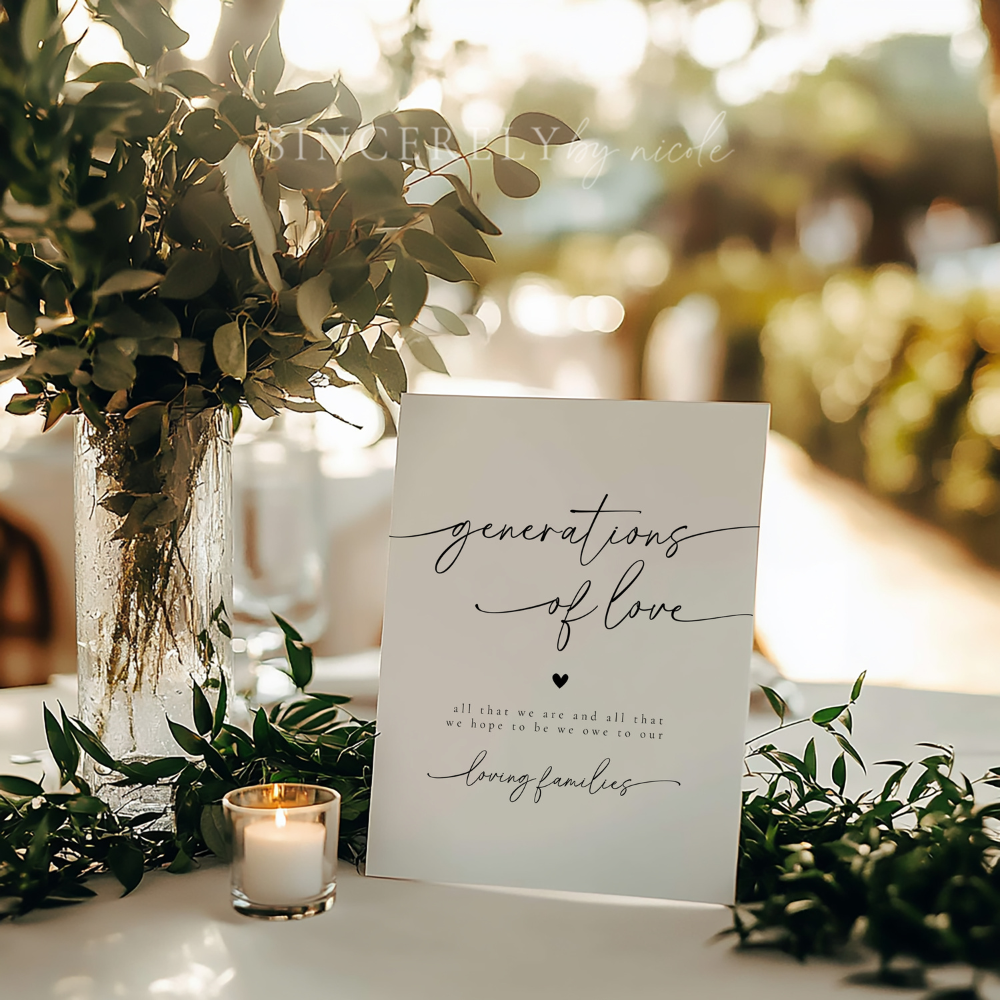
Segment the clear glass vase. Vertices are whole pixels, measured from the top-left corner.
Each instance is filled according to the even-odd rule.
[[[284,637],[274,618],[276,613],[295,627],[306,643],[314,643],[323,633],[327,620],[325,584],[328,548],[323,505],[323,479],[309,414],[282,414],[265,423],[245,414],[233,450],[233,523],[234,559],[233,627],[238,680],[259,683],[258,670],[262,661],[284,656]],[[249,676],[240,677],[241,665]]]
[[[182,754],[168,727],[168,718],[192,729],[192,680],[200,683],[214,705],[223,676],[232,691],[232,660],[228,613],[232,597],[231,518],[231,418],[225,409],[213,408],[169,422],[163,414],[161,446],[135,450],[136,427],[122,418],[110,417],[106,428],[98,429],[78,417],[75,458],[76,584],[79,716],[101,739],[115,759],[133,763]],[[154,812],[170,816],[173,792],[169,782],[154,788],[118,788],[112,783],[119,777],[88,759],[83,775],[112,807],[127,814]]]

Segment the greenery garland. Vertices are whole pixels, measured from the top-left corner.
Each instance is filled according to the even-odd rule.
[[[98,737],[83,722],[44,710],[47,742],[59,769],[61,787],[75,786],[76,791],[45,792],[40,785],[21,776],[0,775],[0,918],[17,916],[38,908],[77,902],[95,894],[83,883],[94,874],[114,873],[128,894],[139,884],[145,871],[164,867],[174,873],[190,871],[196,857],[211,854],[228,859],[228,834],[220,798],[234,788],[269,782],[307,782],[332,787],[341,793],[340,856],[358,865],[364,858],[375,723],[360,721],[345,709],[346,696],[304,693],[312,675],[312,653],[292,626],[278,619],[285,633],[290,672],[300,693],[269,711],[257,709],[249,734],[225,721],[228,696],[224,677],[214,710],[200,686],[193,686],[194,731],[171,721],[170,728],[184,756],[158,758],[142,764],[114,760]],[[91,790],[78,771],[82,755],[89,755],[98,765],[121,774],[120,786],[174,785],[174,830],[158,829],[159,812],[120,819]]]
[[[893,769],[877,791],[867,791],[853,798],[845,794],[848,756],[865,771],[864,762],[850,741],[853,727],[851,709],[861,692],[864,673],[855,682],[848,702],[816,711],[810,718],[786,724],[787,705],[774,690],[763,689],[781,724],[748,744],[747,774],[758,786],[744,792],[737,890],[731,930],[743,944],[778,947],[799,957],[834,953],[855,941],[870,947],[881,960],[876,980],[889,985],[921,985],[924,965],[965,963],[978,972],[1000,972],[1000,835],[1000,802],[976,804],[975,784],[1000,786],[1000,766],[974,781],[955,773],[955,749],[932,743],[917,744],[934,751],[914,764],[896,760],[878,762]],[[818,777],[815,738],[809,740],[800,758],[763,741],[773,733],[804,723],[820,728],[840,746],[828,785]],[[955,993],[954,997],[976,997],[974,989]]]
[[[852,742],[852,708],[861,693],[864,674],[855,683],[847,702],[816,711],[808,718],[786,723],[787,705],[774,690],[763,688],[780,725],[748,743],[747,774],[757,786],[744,792],[736,903],[730,930],[744,946],[778,947],[800,958],[837,952],[857,940],[880,956],[879,982],[919,986],[925,965],[965,963],[979,972],[1000,972],[1000,802],[976,804],[976,784],[1000,786],[1000,766],[975,781],[956,774],[954,749],[934,744],[919,744],[934,751],[918,762],[882,761],[893,769],[879,790],[847,796],[847,758],[866,769]],[[348,713],[344,696],[305,693],[312,676],[312,653],[292,627],[280,620],[297,695],[267,711],[258,708],[249,733],[224,721],[228,698],[224,683],[215,710],[197,684],[193,690],[194,731],[172,722],[171,729],[183,754],[134,765],[113,760],[94,733],[77,720],[45,710],[46,735],[63,784],[76,791],[45,792],[39,784],[18,776],[0,775],[0,919],[79,901],[94,894],[84,883],[93,875],[112,872],[130,893],[148,870],[188,871],[200,855],[228,856],[228,836],[219,800],[232,788],[272,781],[301,781],[335,787],[342,795],[340,855],[358,866],[364,861],[375,726]],[[173,832],[155,829],[155,815],[118,819],[77,774],[82,754],[121,774],[121,785],[171,784],[176,788]],[[773,734],[803,723],[820,729],[840,747],[827,784],[819,779],[815,738],[810,738],[800,758],[765,740]]]

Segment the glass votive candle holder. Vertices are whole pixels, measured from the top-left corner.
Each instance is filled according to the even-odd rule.
[[[335,902],[341,797],[338,792],[321,786],[287,783],[276,783],[242,788],[227,793],[223,799],[224,810],[231,824],[233,855],[231,869],[232,903],[237,912],[267,919],[297,919],[327,911]]]

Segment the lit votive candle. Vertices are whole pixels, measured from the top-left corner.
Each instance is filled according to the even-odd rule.
[[[223,802],[233,830],[232,890],[234,907],[242,913],[274,919],[290,919],[311,915],[329,909],[335,898],[336,857],[338,841],[340,796],[335,791],[317,786],[290,784],[274,784],[241,789],[226,794]]]
[[[265,820],[248,825],[244,834],[244,857],[243,890],[250,899],[265,903],[301,902],[320,894],[324,883],[324,861],[326,829],[323,824],[309,821],[288,823],[284,808],[277,808],[272,823]]]

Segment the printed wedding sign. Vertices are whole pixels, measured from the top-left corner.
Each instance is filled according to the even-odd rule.
[[[394,495],[367,867],[368,875],[622,894],[722,903],[734,899],[743,746],[752,641],[757,534],[768,408],[762,404],[438,397],[409,394],[402,403]]]

